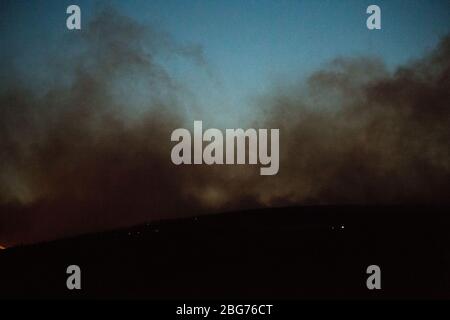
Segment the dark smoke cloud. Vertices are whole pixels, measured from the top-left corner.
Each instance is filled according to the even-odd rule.
[[[436,50],[424,58],[392,72],[387,70],[381,61],[366,58],[337,60],[310,76],[306,83],[292,89],[275,90],[259,100],[260,113],[254,127],[280,128],[280,173],[276,176],[259,176],[259,166],[174,166],[170,160],[170,133],[177,127],[191,127],[185,113],[190,94],[158,61],[158,57],[180,57],[200,66],[206,65],[200,47],[179,45],[166,34],[154,31],[108,9],[100,12],[80,38],[70,57],[55,55],[49,70],[52,85],[43,93],[36,92],[22,81],[10,81],[0,94],[0,204],[0,243],[13,244],[38,241],[139,223],[148,220],[253,207],[310,204],[336,204],[449,203],[450,170],[448,141],[450,137],[450,38],[445,38]],[[145,88],[143,96],[135,96],[142,84]]]
[[[65,236],[80,232],[120,226],[140,221],[172,216],[181,212],[192,213],[191,208],[196,208],[195,201],[184,196],[189,173],[173,167],[170,161],[170,134],[173,129],[182,125],[181,117],[184,111],[179,100],[186,98],[184,89],[157,60],[161,56],[166,57],[174,55],[202,65],[203,61],[201,50],[191,46],[180,46],[166,35],[140,25],[110,9],[103,9],[91,23],[77,42],[64,50],[64,57],[57,57],[48,68],[55,71],[53,85],[43,94],[16,81],[0,95],[0,145],[1,149],[0,188],[0,200],[3,206],[0,216],[0,240],[12,243]],[[139,100],[133,95],[136,82],[144,86],[145,96]],[[130,89],[131,93],[124,91],[117,95],[121,88]],[[63,63],[67,52],[73,55]],[[133,112],[139,112],[139,117],[133,117]],[[60,84],[60,78],[68,79]]]
[[[450,36],[442,41],[437,49],[428,56],[407,66],[401,67],[391,74],[385,69],[380,61],[369,59],[336,59],[327,68],[313,74],[309,79],[305,90],[300,93],[274,95],[269,108],[268,123],[282,126],[282,164],[278,189],[281,202],[333,204],[351,203],[366,204],[429,203],[449,203],[450,185]]]

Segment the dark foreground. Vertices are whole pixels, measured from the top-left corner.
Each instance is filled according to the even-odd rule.
[[[85,236],[43,244],[8,249],[0,252],[0,298],[95,298],[212,299],[267,298],[271,299],[322,298],[450,298],[450,226],[449,207],[417,207],[312,207],[259,210],[153,223],[134,228]],[[73,264],[80,265],[82,272],[82,290],[69,291],[66,287],[66,267]],[[373,264],[380,265],[382,290],[369,291],[366,286],[366,268]]]

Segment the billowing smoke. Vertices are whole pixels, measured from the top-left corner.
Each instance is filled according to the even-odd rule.
[[[281,127],[282,135],[280,176],[278,182],[261,190],[274,189],[276,194],[267,193],[264,197],[269,203],[278,197],[281,203],[358,204],[424,204],[449,202],[450,178],[450,37],[446,37],[429,56],[391,72],[387,71],[381,62],[373,59],[338,59],[330,63],[328,67],[313,74],[308,80],[303,90],[293,90],[289,92],[277,93],[270,98],[267,119],[269,125]]]
[[[43,93],[35,90],[36,85],[26,86],[23,81],[10,82],[0,97],[0,145],[1,149],[0,186],[0,198],[3,208],[0,218],[0,238],[7,243],[65,236],[69,234],[113,227],[191,212],[196,202],[185,195],[190,173],[172,166],[170,160],[170,132],[181,125],[188,93],[157,60],[173,56],[191,61],[196,65],[203,64],[201,50],[194,46],[182,46],[175,43],[169,36],[140,25],[111,9],[103,9],[92,21],[85,32],[71,44],[66,43],[61,53],[48,67],[50,87]]]
[[[280,170],[277,176],[259,176],[259,166],[174,166],[170,159],[170,133],[177,127],[189,127],[190,92],[159,62],[168,56],[186,59],[200,68],[205,64],[200,47],[179,45],[171,37],[139,24],[111,10],[99,12],[79,39],[75,50],[60,52],[49,67],[50,86],[42,94],[24,81],[11,79],[0,93],[0,243],[13,244],[38,241],[139,223],[150,220],[255,207],[312,204],[375,204],[448,203],[450,187],[450,157],[448,144],[450,137],[450,38],[445,38],[435,50],[426,57],[392,72],[386,69],[381,61],[366,58],[338,59],[310,76],[307,81],[293,88],[275,89],[257,102],[258,113],[251,125],[256,128],[280,128]]]

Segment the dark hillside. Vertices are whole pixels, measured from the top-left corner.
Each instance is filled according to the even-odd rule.
[[[156,222],[132,228],[84,236],[0,251],[0,297],[65,298],[183,298],[346,298],[450,298],[450,222],[448,207],[344,207],[310,207],[267,209]],[[66,267],[72,264],[80,265],[82,272],[82,291],[70,291],[66,289]],[[366,267],[372,264],[380,265],[382,273],[382,291],[369,291],[366,287]]]

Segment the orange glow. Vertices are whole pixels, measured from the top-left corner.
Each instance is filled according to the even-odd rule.
[[[7,248],[1,245],[0,246],[0,250],[3,250]]]

